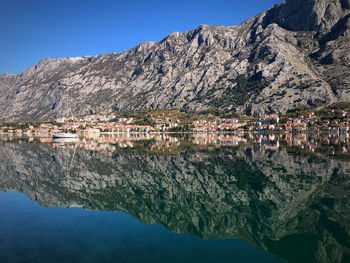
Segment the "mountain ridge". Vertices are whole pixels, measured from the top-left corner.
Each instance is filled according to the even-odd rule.
[[[182,109],[188,111],[200,111],[214,108],[222,111],[256,115],[266,112],[284,113],[294,108],[303,107],[317,108],[341,101],[350,101],[350,72],[349,67],[350,5],[348,0],[288,0],[235,26],[216,26],[202,25],[186,32],[174,32],[158,42],[144,42],[131,49],[124,52],[72,58],[44,59],[21,73],[14,75],[0,75],[0,121],[47,120],[72,114],[82,115],[107,111],[136,111],[146,109]]]

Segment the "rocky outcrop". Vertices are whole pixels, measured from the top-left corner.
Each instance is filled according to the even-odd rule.
[[[312,31],[329,32],[338,21],[342,19],[346,15],[350,13],[350,4],[349,0],[287,0],[287,1],[268,11],[265,23],[276,23],[280,26],[288,30],[299,31]]]
[[[284,112],[301,106],[320,107],[339,101],[350,101],[349,42],[349,2],[345,0],[289,0],[236,26],[212,26],[202,25],[195,29],[185,32],[175,32],[158,42],[144,42],[133,49],[120,53],[75,58],[45,59],[18,75],[0,75],[0,121],[50,119],[62,116],[79,115],[113,110],[118,111],[131,111],[145,109],[181,108],[187,111],[200,111],[213,108],[231,112],[237,112],[255,115],[265,112]]]
[[[0,166],[0,189],[22,192],[43,206],[80,207],[105,211],[123,211],[147,223],[161,223],[175,233],[186,233],[206,238],[238,238],[268,251],[291,262],[345,262],[350,253],[349,237],[350,233],[349,216],[350,203],[348,197],[350,192],[349,163],[314,156],[309,158],[289,154],[283,151],[269,151],[257,146],[242,148],[238,150],[228,149],[218,150],[214,153],[201,151],[200,158],[193,157],[193,149],[178,155],[160,155],[133,153],[124,153],[111,156],[100,153],[74,149],[53,149],[44,144],[31,144],[1,143],[0,148],[1,161]]]

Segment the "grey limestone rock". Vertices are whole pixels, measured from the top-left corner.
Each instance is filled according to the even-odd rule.
[[[336,102],[350,100],[349,43],[349,0],[288,0],[236,26],[214,26],[202,25],[195,29],[185,32],[174,32],[159,42],[145,42],[125,52],[73,58],[46,58],[23,72],[16,75],[5,74],[0,76],[0,121],[37,120],[48,120],[73,114],[78,115],[110,111],[134,111],[144,109],[183,109],[187,111],[199,111],[212,109],[256,115],[266,112],[278,112],[283,113],[291,109],[303,106],[314,108],[321,107]]]

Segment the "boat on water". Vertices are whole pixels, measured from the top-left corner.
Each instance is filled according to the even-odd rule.
[[[53,134],[53,138],[55,139],[56,138],[78,138],[78,135],[75,133],[63,132],[59,132],[61,133],[57,133]]]
[[[63,130],[63,131],[55,133],[52,135],[54,140],[61,139],[76,139],[77,141],[78,137],[77,133],[68,132],[68,130]],[[74,119],[71,108],[70,109],[72,115],[71,118],[73,122],[74,120]]]

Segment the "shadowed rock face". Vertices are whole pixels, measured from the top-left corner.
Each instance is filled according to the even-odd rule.
[[[349,259],[350,249],[349,237],[350,231],[350,220],[349,216],[350,202],[348,197],[350,193],[349,163],[312,157],[303,157],[288,154],[283,151],[275,152],[267,151],[259,147],[251,147],[234,150],[227,149],[200,153],[200,158],[195,158],[192,153],[184,153],[177,155],[129,154],[125,153],[109,156],[96,152],[68,149],[52,149],[47,145],[5,143],[0,145],[0,188],[5,191],[14,190],[24,193],[33,200],[46,207],[57,206],[64,207],[81,206],[87,209],[97,209],[103,211],[123,211],[139,219],[145,223],[161,223],[175,233],[186,233],[205,238],[238,238],[268,251],[291,262],[345,262]]]
[[[21,73],[16,75],[5,74],[0,76],[0,121],[50,119],[73,114],[80,115],[111,110],[124,111],[147,109],[181,108],[190,111],[199,111],[212,108],[249,114],[256,114],[266,112],[285,112],[290,109],[302,106],[317,107],[327,105],[334,102],[350,100],[349,79],[350,50],[349,45],[349,0],[289,0],[236,26],[212,26],[202,25],[195,29],[185,32],[175,32],[158,42],[147,42],[123,53],[73,58],[45,59]]]
[[[350,4],[349,0],[288,0],[285,2],[268,11],[268,16],[271,20],[266,22],[270,23],[273,22],[288,30],[299,31],[321,31],[326,32],[330,31],[335,24],[349,12]]]

